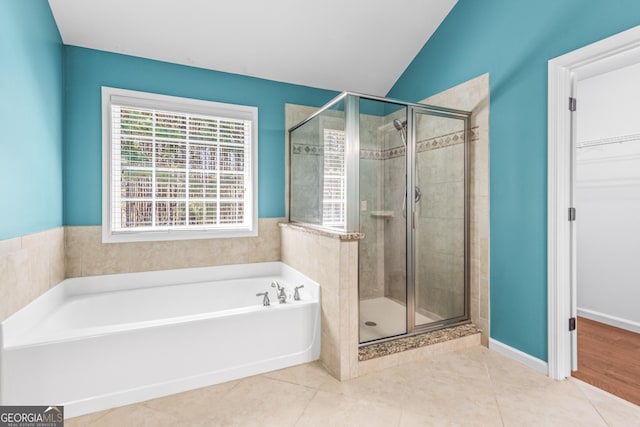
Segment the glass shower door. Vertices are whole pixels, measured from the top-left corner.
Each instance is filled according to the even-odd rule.
[[[359,162],[359,230],[366,237],[359,241],[359,289],[360,343],[406,334],[407,330],[407,292],[406,231],[407,213],[405,196],[406,168],[406,129],[407,107],[393,103],[361,98],[359,108],[359,141],[360,145]]]
[[[413,284],[409,283],[409,293],[413,295],[413,319],[409,318],[414,328],[448,322],[457,318],[463,319],[467,312],[465,268],[466,234],[465,225],[467,204],[466,199],[465,155],[466,143],[465,135],[466,127],[465,119],[427,110],[414,109],[413,116],[415,164],[413,272],[414,276]]]

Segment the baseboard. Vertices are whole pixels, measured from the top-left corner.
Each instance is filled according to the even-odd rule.
[[[545,375],[548,375],[548,363],[541,360],[519,350],[514,348],[494,339],[489,338],[489,348],[494,351],[525,365],[536,371]]]
[[[578,308],[577,311],[577,315],[581,317],[611,326],[627,330],[636,333],[640,333],[640,323],[610,315],[598,312],[593,310]]]

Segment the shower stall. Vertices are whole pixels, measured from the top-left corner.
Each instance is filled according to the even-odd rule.
[[[351,93],[342,93],[311,116],[289,129],[290,153],[289,221],[337,233],[362,233],[358,246],[359,343],[364,344],[428,331],[469,321],[469,157],[470,112]]]

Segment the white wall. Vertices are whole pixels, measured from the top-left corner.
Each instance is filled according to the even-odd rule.
[[[578,91],[578,127],[577,132],[578,142],[615,136],[640,133],[640,63],[619,70],[586,79],[579,82]]]
[[[577,149],[577,185],[576,190],[577,226],[578,309],[580,315],[640,332],[640,140]],[[578,147],[583,142],[640,134],[640,63],[614,72],[580,81],[578,88]]]

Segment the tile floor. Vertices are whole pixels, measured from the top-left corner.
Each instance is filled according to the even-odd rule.
[[[381,338],[402,334],[406,333],[406,307],[390,298],[382,297],[360,300],[360,342],[366,342]],[[416,320],[417,324],[424,324],[432,322],[433,320],[421,314],[416,313]],[[377,324],[374,326],[369,326],[364,323],[371,320]]]
[[[87,426],[279,426],[349,426],[580,426],[625,427],[640,426],[640,408],[577,380],[554,381],[492,351],[480,346],[436,356],[427,361],[416,362],[366,375],[350,381],[340,382],[332,378],[316,362],[192,391],[67,420],[66,427]]]

